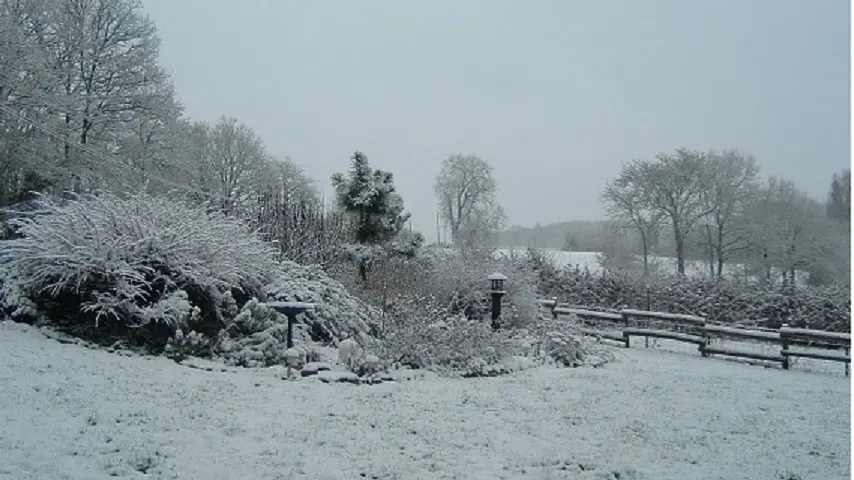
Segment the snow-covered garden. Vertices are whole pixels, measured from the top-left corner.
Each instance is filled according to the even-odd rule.
[[[387,479],[781,479],[843,479],[849,477],[850,387],[844,376],[810,372],[770,370],[732,362],[704,360],[695,355],[636,349],[617,351],[615,360],[602,368],[563,368],[540,366],[497,378],[449,379],[412,371],[397,372],[397,381],[377,385],[325,384],[313,377],[283,382],[283,367],[239,368],[196,360],[194,369],[163,358],[111,353],[48,339],[34,327],[0,321],[0,425],[0,478],[9,480],[76,479],[319,479],[364,478]]]
[[[15,238],[3,241],[2,311],[10,319],[0,323],[0,409],[2,416],[0,477],[19,480],[53,478],[272,478],[448,478],[771,479],[844,478],[849,468],[849,382],[840,372],[802,369],[787,372],[724,361],[704,360],[692,352],[611,348],[578,335],[577,324],[542,319],[535,302],[545,277],[555,281],[572,272],[548,269],[530,259],[495,259],[424,252],[402,256],[351,247],[344,255],[355,266],[370,254],[369,282],[340,283],[322,269],[274,259],[273,251],[236,221],[180,201],[140,194],[126,198],[103,194],[56,203],[45,198],[37,215],[9,222]],[[299,318],[294,338],[308,365],[286,368],[286,322],[268,306],[270,301],[316,302],[317,309]],[[509,275],[501,330],[494,332],[486,320],[486,275],[499,267]],[[340,361],[338,348],[348,338],[359,344],[349,360]]]
[[[850,299],[850,169],[834,176],[826,204],[784,179],[760,178],[757,160],[741,150],[701,151],[684,148],[624,164],[600,197],[610,222],[584,245],[597,245],[601,254],[496,250],[495,240],[510,220],[500,200],[493,165],[471,152],[448,153],[435,177],[436,246],[429,246],[406,210],[392,171],[405,175],[418,156],[390,154],[386,129],[365,129],[338,141],[370,146],[392,170],[376,170],[361,150],[330,171],[307,173],[296,161],[273,152],[302,152],[320,169],[341,130],[343,116],[320,112],[315,127],[290,106],[232,94],[256,89],[234,83],[224,95],[206,95],[206,118],[220,98],[236,99],[250,111],[280,111],[263,131],[278,132],[287,144],[268,145],[250,125],[227,114],[214,121],[188,116],[175,90],[179,86],[160,62],[158,28],[137,0],[0,1],[0,378],[0,480],[195,479],[712,479],[831,480],[849,477],[850,389],[841,364],[793,358],[781,333],[773,359],[791,371],[721,360],[708,335],[686,347],[625,325],[620,335],[646,336],[645,347],[617,348],[594,339],[571,309],[597,312],[639,309],[699,316],[704,331],[731,327],[780,328],[831,330],[841,353],[824,360],[849,361]],[[527,195],[524,214],[549,200],[514,176]],[[321,102],[346,105],[349,75],[332,75],[343,80],[334,103],[324,87]],[[476,141],[425,131],[443,149]],[[542,299],[556,299],[566,313],[541,311]],[[433,215],[423,191],[409,207]],[[511,150],[495,147],[522,169],[535,172]],[[411,138],[400,144],[407,150],[438,151]],[[320,172],[331,182],[331,199],[313,177]],[[314,307],[287,318],[282,310],[297,304]],[[652,256],[670,250],[676,261]],[[412,178],[399,185],[414,194]]]

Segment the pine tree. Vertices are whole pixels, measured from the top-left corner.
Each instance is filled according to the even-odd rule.
[[[346,177],[341,173],[337,173],[332,176],[332,183],[336,193],[336,204],[354,221],[355,238],[358,243],[356,259],[359,266],[359,275],[362,281],[367,281],[367,272],[370,264],[383,247],[390,246],[390,242],[398,237],[410,215],[405,212],[402,197],[396,192],[392,173],[371,168],[365,155],[357,150],[351,158],[351,167]]]
[[[332,175],[332,183],[335,188],[338,206],[353,216],[355,221],[356,239],[361,244],[377,244],[389,241],[399,233],[409,218],[409,214],[405,212],[402,197],[396,192],[392,173],[373,169],[369,166],[368,159],[363,153],[357,151],[351,158],[351,167],[347,177],[340,173]]]

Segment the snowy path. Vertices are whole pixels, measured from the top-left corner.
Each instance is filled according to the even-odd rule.
[[[122,356],[48,340],[33,328],[0,321],[0,480],[137,478],[142,479],[490,479],[763,479],[794,478],[831,480],[849,478],[850,395],[849,380],[840,375],[777,370],[645,349],[620,350],[619,361],[600,369],[534,369],[504,378],[468,380],[436,379],[375,386],[323,385],[313,381],[283,382],[267,371],[234,370],[210,372],[179,366],[168,360]]]

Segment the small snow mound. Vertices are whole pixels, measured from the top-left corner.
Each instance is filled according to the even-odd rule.
[[[350,372],[330,371],[321,371],[313,378],[315,378],[324,383],[344,383],[357,384],[361,383],[360,377],[354,373]]]
[[[301,376],[304,377],[315,375],[323,371],[330,371],[331,369],[330,364],[323,362],[310,362],[303,367],[301,371]]]

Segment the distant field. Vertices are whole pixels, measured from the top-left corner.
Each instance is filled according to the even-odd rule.
[[[578,265],[580,269],[588,268],[591,273],[601,272],[602,268],[597,259],[598,252],[571,252],[547,248],[538,250],[546,252],[555,264],[560,267]],[[706,262],[689,259],[686,263],[686,275],[695,278],[709,277],[709,268]],[[659,266],[659,270],[668,273],[676,273],[676,259],[672,257],[651,256],[650,261]],[[739,278],[743,279],[752,278],[746,275],[743,264],[724,264],[724,276],[731,278]],[[518,254],[524,254],[526,247],[501,247],[496,250],[496,255],[507,255],[513,253]]]

